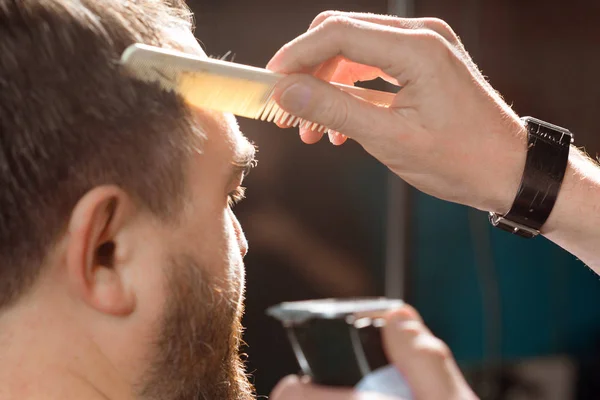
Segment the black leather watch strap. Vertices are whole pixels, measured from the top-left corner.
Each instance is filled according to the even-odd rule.
[[[573,135],[568,130],[531,117],[523,117],[528,133],[528,144],[526,161],[521,183],[510,211],[504,217],[490,212],[490,221],[497,227],[523,237],[531,238],[537,235],[549,216],[554,206],[562,183],[567,165],[570,146],[573,140]]]

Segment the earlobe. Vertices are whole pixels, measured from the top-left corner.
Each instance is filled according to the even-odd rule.
[[[126,266],[127,252],[126,227],[131,221],[135,208],[129,196],[121,189],[115,186],[101,186],[93,189],[84,195],[75,206],[69,222],[66,247],[66,271],[69,286],[73,293],[91,307],[101,312],[116,315],[125,315],[133,312],[135,305],[135,294],[132,288],[128,286],[123,278],[123,270]]]

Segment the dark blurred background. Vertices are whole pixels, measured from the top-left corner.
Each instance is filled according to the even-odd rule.
[[[486,214],[437,200],[407,187],[351,141],[339,149],[324,142],[310,146],[301,143],[295,130],[282,130],[268,124],[240,119],[243,132],[259,146],[259,167],[247,178],[248,199],[235,208],[251,244],[246,260],[247,276],[246,350],[258,395],[267,395],[280,378],[299,370],[280,325],[263,314],[266,308],[279,302],[312,298],[375,295],[402,297],[418,309],[434,332],[448,343],[476,391],[483,399],[597,399],[600,388],[600,285],[598,277],[574,257],[540,237],[530,242],[490,228]],[[600,104],[600,23],[600,3],[594,0],[562,2],[547,0],[306,0],[295,2],[284,0],[188,0],[196,14],[197,36],[211,56],[235,53],[235,61],[262,67],[283,44],[305,31],[316,14],[328,9],[414,16],[432,16],[444,19],[454,28],[479,67],[520,115],[531,115],[572,129],[577,143],[595,157],[600,151],[600,123],[597,115]]]

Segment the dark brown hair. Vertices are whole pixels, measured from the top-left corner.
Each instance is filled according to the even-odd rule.
[[[182,0],[0,0],[0,308],[12,303],[31,286],[39,272],[46,253],[66,227],[70,213],[79,199],[93,187],[104,184],[116,184],[129,193],[137,202],[162,218],[169,218],[184,191],[184,162],[190,146],[190,137],[197,135],[191,117],[179,98],[173,94],[162,91],[157,86],[138,82],[121,73],[118,61],[123,49],[135,42],[177,48],[177,44],[164,33],[164,29],[190,29],[191,17]]]

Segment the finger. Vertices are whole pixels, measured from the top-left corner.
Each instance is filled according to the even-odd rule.
[[[335,11],[325,11],[317,16],[311,25],[309,29],[314,29],[330,18],[337,17],[354,19],[397,28],[419,30],[429,30],[436,33],[442,37],[456,49],[477,79],[488,87],[487,81],[482,77],[478,68],[472,60],[458,36],[446,22],[438,18],[404,18],[364,13],[358,13]],[[382,76],[382,78],[393,84],[399,84],[389,80]]]
[[[334,57],[321,65],[315,73],[315,77],[327,82],[333,81],[333,77],[337,70],[338,66],[342,59],[341,57]],[[299,134],[302,141],[307,144],[312,144],[316,143],[321,140],[325,133],[323,133],[306,128],[299,127]],[[347,79],[343,82],[338,83],[347,83]],[[331,136],[329,136],[330,140],[331,142]]]
[[[356,63],[343,58],[337,63],[337,67],[329,80],[330,81],[343,83],[348,82],[354,83],[368,81],[380,78],[395,85],[399,85],[396,79],[386,74],[378,68]]]
[[[343,144],[347,141],[347,137],[344,135],[334,131],[330,131],[328,135],[329,135],[329,139],[332,144],[336,146],[339,146]]]
[[[303,142],[307,144],[314,144],[321,140],[324,134],[320,132],[316,131],[308,130],[304,129],[300,129],[300,130],[299,134],[302,141]]]
[[[422,324],[424,323],[422,318],[415,308],[408,304],[404,304],[400,309],[395,310],[388,315],[388,320],[392,319],[396,319],[398,321],[407,321],[414,320]]]
[[[354,82],[349,74],[340,74],[339,71],[346,62],[340,57],[336,57],[323,64],[323,66],[318,73],[317,77],[325,81],[335,82],[350,85],[354,85]],[[303,141],[308,144],[315,143],[320,140],[323,134],[306,128],[300,128],[300,136]],[[330,131],[328,135],[330,143],[337,145],[341,145],[345,142],[347,138],[338,132]]]
[[[339,67],[339,64],[343,61],[343,57],[339,56],[328,60],[321,65],[316,72],[314,76],[322,80],[331,82],[334,75]]]
[[[342,59],[341,57],[336,57],[327,61],[319,66],[314,68],[314,76],[325,81],[330,82],[334,81],[333,76],[336,72],[338,65]],[[308,144],[313,144],[319,141],[322,137],[324,133],[315,132],[308,130],[300,128],[299,131],[302,141]],[[290,126],[280,122],[275,123],[281,128],[289,128]],[[339,82],[344,84],[345,82]]]
[[[384,345],[391,362],[396,366],[406,379],[414,395],[416,400],[425,399],[430,400],[445,399],[449,398],[449,394],[457,392],[457,388],[464,383],[451,355],[450,351],[444,342],[434,336],[424,324],[416,312],[407,312],[405,308],[390,315],[383,331]]]
[[[395,400],[387,396],[365,392],[357,392],[352,389],[327,387],[315,385],[305,382],[295,376],[290,376],[283,379],[275,388],[271,394],[270,400]]]
[[[382,72],[379,68],[375,68],[351,62],[341,57],[335,57],[322,64],[315,73],[314,76],[326,82],[335,82],[353,86],[355,82],[372,80],[377,78],[381,78],[391,84],[398,85],[397,80]],[[315,143],[324,135],[315,133],[307,133],[306,140],[307,143]],[[290,126],[281,122],[274,122],[281,128],[289,128]],[[301,137],[309,130],[306,129],[300,129]]]
[[[319,14],[310,25],[309,30],[314,29],[330,18],[335,17],[344,17],[394,27],[406,29],[427,29],[435,32],[443,37],[453,45],[460,43],[459,38],[450,26],[443,20],[436,18],[403,18],[391,16],[366,13],[335,11],[326,11]]]
[[[356,82],[373,80],[377,78],[381,78],[390,83],[398,85],[397,80],[384,73],[380,68],[373,67],[353,62],[343,57],[339,56],[327,61],[320,66],[314,76],[325,81],[342,83],[347,84],[352,84]]]
[[[278,84],[275,90],[274,98],[282,109],[291,114],[325,126],[330,129],[342,133],[351,138],[369,140],[367,134],[375,129],[379,132],[394,132],[401,129],[403,121],[401,117],[389,109],[376,106],[342,91],[329,84],[307,75],[298,74],[283,78]]]
[[[433,54],[427,55],[428,64],[423,62],[423,52],[440,51],[440,54],[447,54],[447,48],[443,45],[444,39],[439,35],[427,30],[410,30],[388,27],[368,22],[340,17],[333,17],[328,19],[317,28],[305,33],[286,45],[278,51],[268,64],[269,69],[282,73],[288,73],[305,70],[307,68],[316,66],[334,57],[341,55],[354,62],[379,68],[385,73],[395,78],[402,84],[412,79],[427,66],[437,62]]]

